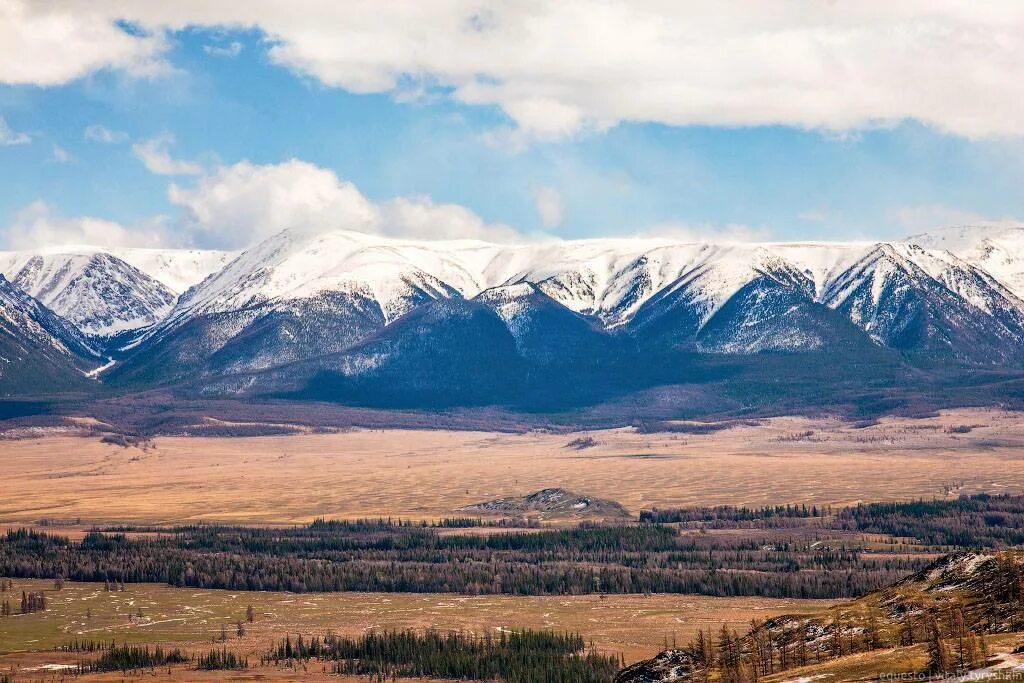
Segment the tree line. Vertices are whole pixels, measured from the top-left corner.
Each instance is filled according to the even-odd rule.
[[[125,645],[113,645],[101,650],[100,656],[92,660],[79,663],[77,670],[80,674],[117,671],[126,672],[147,669],[188,662],[189,658],[178,649],[166,650],[158,646],[151,650],[148,646]]]
[[[561,595],[595,593],[694,593],[723,596],[809,597],[826,598],[855,596],[884,586],[926,565],[925,559],[898,555],[863,554],[853,536],[849,545],[800,529],[753,530],[750,534],[722,535],[684,533],[662,524],[619,527],[592,526],[527,533],[508,532],[486,535],[439,535],[435,530],[418,526],[380,525],[365,530],[319,523],[291,529],[201,526],[175,528],[150,538],[130,538],[122,534],[89,533],[79,542],[35,531],[15,530],[0,538],[0,575],[20,577],[60,577],[81,581],[97,581],[116,586],[136,582],[158,582],[178,586],[240,590],[414,592],[439,592],[473,594]]]
[[[840,510],[833,526],[838,529],[849,529],[863,532],[913,538],[924,544],[943,547],[986,548],[997,548],[1024,544],[1024,496],[978,494],[954,499],[922,500],[907,502],[862,504]]]
[[[833,510],[830,506],[785,505],[750,508],[730,506],[655,509],[640,511],[640,523],[661,524],[677,524],[715,529],[772,529],[798,527],[842,532],[849,531],[915,539],[921,544],[943,548],[998,548],[1024,544],[1024,496],[1005,494],[998,495],[976,494],[957,498],[862,504]]]
[[[475,634],[404,631],[368,632],[354,639],[331,635],[304,640],[301,635],[294,641],[288,636],[264,656],[263,663],[279,664],[313,659],[329,663],[332,673],[388,679],[399,677],[430,677],[465,680],[501,680],[510,683],[610,683],[621,663],[617,657],[601,655],[586,647],[580,634],[527,630],[475,636]]]

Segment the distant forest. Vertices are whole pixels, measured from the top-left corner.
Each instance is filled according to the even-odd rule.
[[[708,528],[787,528],[811,526],[839,531],[852,531],[915,539],[919,543],[943,550],[954,548],[998,548],[1024,544],[1024,496],[979,494],[960,498],[899,502],[861,504],[836,510],[803,505],[768,506],[755,508],[727,506],[668,509],[656,509],[641,512],[640,521],[649,523],[697,525]]]
[[[454,519],[426,525],[389,520],[326,521],[285,529],[220,526],[193,526],[141,530],[161,533],[127,535],[128,528],[90,532],[78,543],[57,535],[21,529],[0,538],[0,576],[115,582],[161,582],[176,586],[241,590],[427,592],[478,594],[559,595],[595,593],[692,593],[709,595],[821,598],[852,597],[883,587],[928,564],[926,551],[1013,545],[1021,541],[1024,524],[1024,498],[1015,496],[974,496],[952,500],[870,504],[833,511],[799,506],[753,509],[724,507],[650,511],[642,514],[640,523],[627,526],[582,525],[569,529],[522,532],[514,529],[492,534],[473,534],[471,519]],[[894,540],[891,551],[865,548],[864,533],[917,540],[915,546]],[[467,532],[441,535],[437,527],[467,528]],[[714,533],[719,529],[733,529],[729,534]]]

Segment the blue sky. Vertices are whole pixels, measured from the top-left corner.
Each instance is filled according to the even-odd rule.
[[[142,74],[104,64],[56,83],[10,82],[0,84],[0,110],[9,144],[0,145],[0,233],[20,221],[27,206],[44,204],[48,216],[70,221],[92,216],[132,229],[159,223],[164,242],[205,246],[240,246],[257,235],[190,230],[184,215],[196,207],[171,200],[168,187],[195,188],[209,176],[243,161],[269,167],[297,158],[351,183],[372,203],[408,196],[468,208],[488,225],[500,224],[526,235],[539,233],[575,238],[658,232],[789,240],[806,239],[891,238],[947,224],[1024,218],[1024,146],[1017,130],[975,134],[942,124],[942,116],[898,116],[868,123],[807,125],[799,121],[737,123],[731,114],[721,120],[672,121],[677,114],[630,114],[553,133],[516,114],[515,105],[502,100],[476,102],[442,74],[371,89],[336,83],[312,67],[295,68],[270,52],[286,38],[268,39],[267,29],[214,26],[183,29],[161,28],[160,68]],[[163,155],[183,165],[184,172],[152,172],[136,147],[156,138]],[[102,142],[85,132],[100,125],[115,139]],[[156,29],[119,25],[113,29],[152,36]]]

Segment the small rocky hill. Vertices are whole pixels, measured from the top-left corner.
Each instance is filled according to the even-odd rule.
[[[615,501],[598,498],[560,488],[546,488],[521,497],[511,497],[476,503],[461,508],[462,511],[489,514],[496,514],[567,518],[627,518],[631,515],[622,505]]]

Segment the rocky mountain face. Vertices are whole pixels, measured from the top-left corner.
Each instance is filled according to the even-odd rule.
[[[114,346],[164,319],[171,310],[180,293],[220,267],[227,258],[226,253],[194,250],[121,249],[114,250],[84,247],[41,251],[0,252],[0,272],[13,284],[71,322],[84,334],[93,339],[97,347]]]
[[[1024,359],[1024,302],[1011,253],[1024,253],[1020,232],[917,236],[904,242],[718,244],[629,239],[501,245],[474,241],[419,242],[341,231],[313,234],[289,229],[238,254],[141,250],[25,255],[0,254],[0,269],[24,290],[66,317],[117,361],[102,377],[111,386],[132,387],[198,382],[204,392],[231,395],[314,395],[325,398],[376,396],[380,404],[411,405],[468,401],[500,404],[511,397],[573,394],[573,402],[595,401],[636,385],[670,384],[686,377],[688,355],[755,358],[763,354],[816,354],[836,365],[868,366],[880,357],[919,366],[1018,368]],[[442,391],[452,391],[462,399],[442,398]]]
[[[88,386],[86,374],[100,364],[100,356],[76,327],[26,294],[0,275],[0,396],[27,394],[39,395]]]
[[[82,333],[95,337],[112,337],[150,326],[161,320],[173,306],[176,296],[169,288],[109,253],[92,254],[16,255],[7,259],[2,268],[15,285],[73,323]]]

